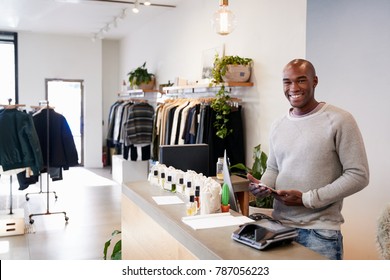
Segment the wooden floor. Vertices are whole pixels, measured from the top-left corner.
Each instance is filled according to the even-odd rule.
[[[111,179],[110,169],[87,169],[80,167],[75,167],[63,172],[63,180],[58,181],[47,180],[46,173],[42,179],[42,183],[31,185],[24,191],[18,190],[19,186],[15,176],[12,180],[12,184],[8,175],[1,175],[0,194],[0,202],[1,210],[9,212],[10,206],[10,186],[12,186],[12,212],[19,210],[24,212],[26,224],[26,234],[0,237],[0,260],[98,260],[103,258],[103,250],[104,244],[110,236],[113,230],[120,229],[121,217],[121,207],[120,203],[121,193],[121,186]],[[54,193],[39,193],[46,190],[48,181],[50,191],[55,191],[58,197],[56,201]],[[70,218],[66,223],[65,217]],[[33,224],[30,223],[30,214]]]

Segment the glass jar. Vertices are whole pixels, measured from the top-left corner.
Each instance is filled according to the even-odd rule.
[[[217,162],[216,167],[216,175],[217,179],[222,180],[223,180],[223,164],[224,158],[220,157]]]

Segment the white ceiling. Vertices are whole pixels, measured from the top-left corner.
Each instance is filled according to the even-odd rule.
[[[118,39],[126,35],[129,29],[145,23],[152,18],[175,8],[158,6],[142,6],[143,0],[139,0],[140,6],[139,5],[140,12],[135,15],[132,11],[134,0],[0,0],[0,31],[11,31],[15,32],[22,31],[45,33],[75,35],[93,37],[97,34],[109,39]],[[177,6],[181,0],[151,0],[150,2],[155,5],[162,5]],[[117,26],[114,25],[114,19],[120,16],[127,7],[127,15],[121,20],[117,20]],[[110,23],[108,32],[100,32]]]

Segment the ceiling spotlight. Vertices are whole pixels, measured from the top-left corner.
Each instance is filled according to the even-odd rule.
[[[144,1],[143,5],[146,6],[150,6],[151,4],[151,2],[149,1]]]
[[[124,10],[123,8],[121,15],[120,14],[120,19],[122,19],[126,18],[126,17],[128,13],[128,9],[126,7]]]
[[[236,25],[235,15],[228,9],[228,0],[220,0],[219,3],[220,8],[214,14],[212,22],[213,22],[214,28],[217,33],[221,35],[227,35],[231,33],[234,29]]]
[[[140,1],[136,0],[134,4],[134,8],[133,6],[132,11],[134,13],[139,13],[139,2]]]

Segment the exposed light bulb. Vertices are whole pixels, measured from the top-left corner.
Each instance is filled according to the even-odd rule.
[[[132,8],[132,12],[137,14],[138,12],[139,14],[139,4],[138,0],[136,0],[134,4],[134,7]]]
[[[219,4],[220,8],[214,14],[213,18],[213,22],[214,28],[217,33],[221,35],[227,35],[231,33],[234,29],[236,25],[236,21],[235,16],[228,8],[228,0],[220,0]]]

